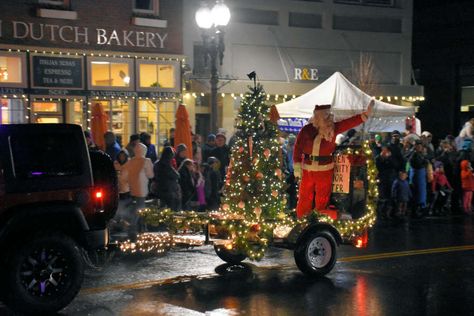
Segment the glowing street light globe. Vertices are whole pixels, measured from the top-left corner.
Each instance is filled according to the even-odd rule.
[[[225,4],[221,2],[217,2],[214,6],[211,11],[212,19],[215,26],[225,26],[229,23],[231,15],[229,9]]]
[[[209,8],[205,6],[203,6],[198,9],[195,14],[195,19],[198,26],[203,29],[208,29],[212,27],[213,25],[213,17]]]

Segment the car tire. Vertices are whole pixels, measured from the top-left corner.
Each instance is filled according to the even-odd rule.
[[[326,231],[317,231],[319,232],[312,233],[305,237],[297,244],[294,252],[294,256],[296,264],[301,271],[307,275],[315,277],[323,276],[331,271],[336,262],[336,243],[332,234]]]
[[[36,235],[28,242],[24,242],[10,253],[10,259],[7,264],[5,279],[7,291],[6,296],[6,304],[15,311],[31,314],[50,313],[60,310],[69,304],[79,292],[84,277],[84,264],[79,247],[73,239],[66,235],[55,233]]]
[[[230,264],[238,264],[243,261],[246,257],[245,255],[241,253],[234,250],[230,250],[225,247],[226,246],[220,245],[214,245],[214,249],[218,257],[222,260]]]

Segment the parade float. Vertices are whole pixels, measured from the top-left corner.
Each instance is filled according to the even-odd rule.
[[[135,242],[125,241],[120,243],[121,250],[128,253],[159,253],[176,246],[192,247],[212,243],[217,254],[222,260],[231,264],[237,264],[245,259],[258,260],[263,258],[268,247],[280,247],[294,250],[295,261],[299,269],[306,274],[316,276],[323,275],[331,271],[336,262],[337,245],[347,243],[362,247],[367,244],[367,231],[375,222],[376,217],[377,181],[377,174],[371,151],[367,142],[355,147],[340,148],[334,155],[335,169],[331,206],[326,210],[315,210],[303,218],[296,218],[295,210],[287,210],[285,175],[283,170],[281,144],[279,143],[278,112],[265,102],[266,96],[261,85],[254,85],[242,101],[236,124],[236,140],[231,151],[231,161],[227,172],[220,209],[212,212],[198,212],[190,211],[176,212],[160,208],[158,204],[151,204],[140,212],[143,220],[149,228],[166,226],[169,232],[148,232],[140,234]],[[195,238],[192,234],[203,234],[204,238]]]

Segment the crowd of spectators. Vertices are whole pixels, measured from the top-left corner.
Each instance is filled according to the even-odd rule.
[[[402,220],[406,218],[426,216],[430,215],[441,216],[458,213],[468,215],[472,214],[472,198],[474,187],[474,176],[470,165],[474,161],[473,140],[474,119],[465,124],[458,137],[447,136],[435,147],[432,141],[432,135],[427,130],[419,135],[414,133],[394,131],[387,135],[371,134],[369,142],[378,172],[378,181],[379,195],[377,210],[379,218],[387,220]],[[203,144],[200,135],[193,135],[192,149],[183,144],[174,144],[173,130],[170,130],[170,136],[164,145],[158,160],[156,148],[150,141],[150,134],[144,133],[131,135],[128,144],[122,147],[112,132],[107,132],[104,136],[106,146],[105,150],[114,161],[119,181],[120,205],[116,220],[126,222],[132,235],[141,228],[135,211],[144,206],[145,199],[152,198],[159,200],[160,205],[176,211],[183,210],[215,210],[219,208],[226,173],[230,160],[230,148],[224,133],[209,134]],[[297,201],[297,182],[293,174],[293,148],[296,136],[290,134],[285,138],[281,138],[282,166],[286,179],[287,207],[291,209],[295,208]],[[336,141],[339,146],[353,145],[360,141],[356,132],[351,130],[344,135],[339,135]],[[96,150],[89,133],[85,134],[90,150]]]

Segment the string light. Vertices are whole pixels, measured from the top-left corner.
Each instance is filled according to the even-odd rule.
[[[135,55],[134,58],[136,59],[140,58],[142,59],[149,58],[147,59],[155,58],[156,60],[167,61],[175,61],[179,62],[181,57],[167,57],[161,56]],[[60,55],[65,54],[67,55],[74,54],[78,57],[79,52],[63,51],[51,51],[49,52],[44,50],[40,52],[45,55]],[[124,54],[116,53],[118,54],[111,53],[107,53],[103,56],[114,58],[124,58]],[[31,51],[28,49],[21,49],[13,50],[10,48],[8,52],[14,53],[27,52]],[[97,53],[92,52],[88,53],[82,52],[82,56],[89,56],[94,57]],[[98,57],[99,56],[102,56],[102,53],[98,53]],[[131,58],[131,56],[127,54],[127,58]],[[34,53],[38,53],[38,50],[35,50]],[[185,59],[182,59],[183,64],[185,61]]]

